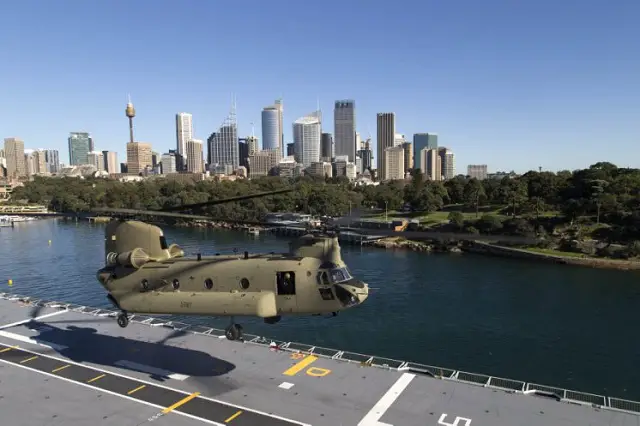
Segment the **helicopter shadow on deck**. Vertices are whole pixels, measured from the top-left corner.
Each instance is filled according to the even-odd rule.
[[[163,339],[156,342],[149,342],[104,334],[99,333],[93,328],[68,325],[63,329],[50,324],[36,321],[32,321],[23,325],[39,334],[35,336],[29,336],[34,340],[61,346],[66,348],[55,351],[61,355],[77,363],[89,363],[145,373],[151,378],[160,382],[168,380],[170,374],[178,374],[197,379],[212,378],[223,376],[235,369],[235,365],[204,352],[165,344],[168,340],[182,336],[187,334],[181,331],[175,331]],[[161,370],[159,373],[153,370]]]

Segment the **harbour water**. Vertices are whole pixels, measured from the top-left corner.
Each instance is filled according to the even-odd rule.
[[[640,371],[637,367],[640,340],[636,325],[640,296],[640,277],[637,272],[601,270],[461,254],[430,254],[344,246],[342,254],[354,274],[376,288],[364,305],[333,318],[309,317],[287,318],[275,325],[267,325],[256,319],[240,319],[248,333],[416,362],[640,401]],[[95,306],[110,307],[95,278],[95,271],[104,264],[104,226],[51,220],[42,220],[0,229],[0,282],[4,291]],[[200,252],[206,254],[233,250],[257,252],[286,251],[287,240],[268,235],[253,236],[237,232],[196,229],[165,229],[168,241],[180,244],[187,254]],[[192,317],[179,320],[223,328],[227,320]]]

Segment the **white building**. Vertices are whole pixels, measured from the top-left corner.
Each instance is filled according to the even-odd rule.
[[[177,151],[183,158],[183,164],[186,164],[187,158],[187,142],[193,139],[193,133],[192,114],[184,112],[176,113],[176,147]]]
[[[304,168],[309,167],[312,163],[320,161],[321,124],[321,115],[320,111],[316,111],[300,118],[294,122],[293,127],[294,150],[296,162],[302,164]]]

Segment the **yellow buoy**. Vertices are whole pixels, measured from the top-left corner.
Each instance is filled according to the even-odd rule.
[[[11,286],[13,285],[13,280],[11,279],[8,280],[8,285]]]
[[[48,240],[48,245],[51,245],[52,243],[52,241],[50,240]]]

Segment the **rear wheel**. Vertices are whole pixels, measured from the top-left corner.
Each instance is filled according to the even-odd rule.
[[[129,319],[126,313],[119,313],[117,317],[117,322],[119,326],[123,328],[127,327],[128,323],[129,323]]]

